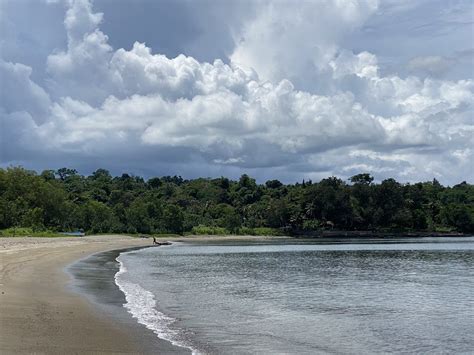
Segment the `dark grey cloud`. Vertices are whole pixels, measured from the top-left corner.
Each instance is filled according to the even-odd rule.
[[[232,35],[245,19],[253,16],[256,7],[251,1],[243,0],[229,2],[206,0],[197,1],[185,0],[164,0],[160,1],[150,0],[119,1],[113,0],[96,0],[94,4],[96,9],[107,14],[102,26],[103,31],[108,34],[110,39],[109,43],[115,48],[123,48],[130,49],[136,41],[147,43],[148,47],[152,48],[154,53],[158,53],[173,57],[183,54],[191,56],[200,61],[212,62],[217,58],[227,61],[228,56],[232,53],[235,43]]]
[[[45,76],[45,65],[48,55],[58,48],[63,48],[66,43],[66,34],[64,30],[64,14],[66,7],[64,3],[47,3],[46,0],[0,0],[0,57],[7,61],[15,63],[21,63],[32,68],[32,78],[39,83],[42,84]]]
[[[413,1],[412,0],[381,1],[378,10],[361,28],[356,30],[344,39],[343,46],[358,51],[365,50],[375,54],[379,59],[382,74],[394,73],[403,77],[411,74],[408,63],[415,58],[431,57],[456,58],[460,52],[472,49],[473,38],[474,5],[471,0],[427,0]],[[472,58],[468,60],[461,60],[446,70],[444,77],[450,80],[457,80],[474,77]],[[430,73],[419,73],[425,76]]]

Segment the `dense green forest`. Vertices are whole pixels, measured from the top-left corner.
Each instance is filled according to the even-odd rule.
[[[231,233],[255,234],[278,233],[301,233],[327,229],[383,231],[447,231],[474,232],[474,185],[463,182],[452,187],[444,187],[436,180],[411,184],[402,184],[391,178],[375,184],[369,174],[355,175],[346,182],[335,177],[324,179],[317,183],[310,181],[286,185],[277,180],[271,180],[259,185],[249,175],[242,175],[237,182],[226,178],[185,180],[179,176],[144,179],[140,177],[126,174],[113,178],[107,170],[99,169],[89,176],[81,176],[76,170],[64,168],[55,171],[47,170],[40,174],[18,167],[12,167],[0,170],[0,229],[25,227],[35,231],[69,231],[79,229],[92,233],[140,233],[147,234],[170,233],[222,234]]]

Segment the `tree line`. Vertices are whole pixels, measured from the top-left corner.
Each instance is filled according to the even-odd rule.
[[[278,180],[270,180],[261,185],[244,173],[237,182],[224,177],[212,179],[204,178],[186,180],[178,176],[155,177],[146,180],[141,177],[125,174],[113,177],[106,169],[99,169],[88,176],[83,176],[73,169],[46,170],[39,174],[21,167],[11,167],[6,169],[0,169],[0,229],[26,227],[36,231],[70,231],[81,229],[90,233],[139,233],[144,234],[177,233],[225,234],[230,233],[282,233],[287,234],[309,232],[328,229],[364,231],[405,231],[474,232],[474,186],[465,182],[446,188],[436,180],[411,184],[389,179],[375,184],[373,177],[366,173],[356,175],[345,181],[332,176],[317,182],[308,181],[292,184],[284,184]]]

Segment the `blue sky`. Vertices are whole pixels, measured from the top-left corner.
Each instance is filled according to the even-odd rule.
[[[472,164],[474,153],[474,62],[474,7],[472,1],[385,1],[367,0],[307,1],[301,2],[281,1],[21,0],[0,0],[0,162],[1,166],[18,165],[40,170],[70,166],[87,173],[103,166],[114,173],[129,172],[146,176],[178,174],[188,177],[251,174],[261,180],[276,178],[289,182],[335,175],[345,178],[360,172],[370,172],[379,180],[390,177],[405,181],[437,179],[448,184],[474,179]]]

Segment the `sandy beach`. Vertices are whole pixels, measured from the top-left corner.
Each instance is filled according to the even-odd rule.
[[[18,237],[14,238],[0,238],[0,354],[32,353],[59,354],[109,353],[149,353],[150,349],[144,347],[144,342],[137,338],[137,331],[133,332],[100,313],[87,299],[70,288],[71,276],[64,270],[67,266],[76,261],[98,252],[150,245],[152,240],[110,235],[79,237],[47,238]],[[173,238],[178,241],[255,240],[264,240],[268,237],[235,236],[231,237],[217,236],[196,236],[183,238]],[[160,341],[158,351],[167,353],[177,351],[168,342]]]
[[[78,354],[89,353],[142,353],[146,352],[140,342],[130,336],[126,330],[96,312],[93,306],[84,298],[67,288],[70,278],[63,270],[69,264],[88,255],[101,251],[138,246],[149,245],[151,240],[117,236],[93,236],[95,237],[71,238],[0,238],[0,354],[16,353]]]

